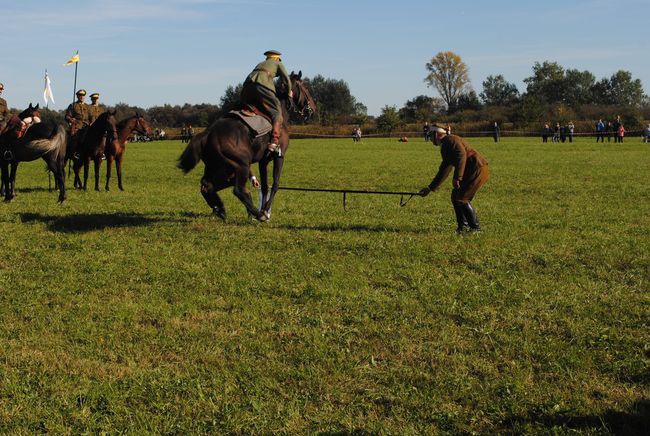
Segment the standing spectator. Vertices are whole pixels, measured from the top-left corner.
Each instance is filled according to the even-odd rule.
[[[187,142],[190,142],[192,138],[194,135],[194,130],[192,126],[190,125],[188,125],[187,132]]]
[[[554,132],[552,140],[552,142],[556,142],[559,143],[560,141],[560,124],[561,123],[557,122],[554,128]]]
[[[612,131],[614,136],[615,142],[615,143],[619,142],[619,137],[618,132],[621,125],[620,118],[620,116],[617,116],[615,121],[612,124]]]
[[[619,125],[617,131],[617,142],[619,143],[623,143],[623,139],[625,134],[625,129],[622,123],[619,122]]]
[[[596,137],[597,143],[599,140],[604,143],[604,137],[605,125],[602,120],[603,119],[599,119],[599,120],[596,124]]]
[[[607,121],[606,131],[606,135],[608,140],[608,144],[611,140],[611,136],[613,129],[612,122]]]
[[[495,120],[493,128],[493,138],[495,143],[498,143],[500,138],[500,129],[497,122]]]
[[[560,129],[560,140],[563,144],[566,141],[567,127],[565,126],[561,126]]]
[[[362,132],[359,126],[357,126],[355,135],[356,139],[356,142],[361,142]]]
[[[542,137],[543,143],[547,143],[548,141],[548,136],[550,136],[551,130],[549,123],[545,123],[542,132]]]
[[[650,124],[649,124],[645,131],[644,138],[644,143],[649,143],[650,141]]]
[[[428,142],[429,141],[430,131],[430,127],[428,122],[425,122],[424,126],[423,127],[423,134],[424,140]]]
[[[1,97],[2,93],[4,90],[4,86],[1,82],[0,85],[0,131],[2,131],[8,121],[9,117],[8,105],[5,99]]]
[[[187,129],[185,125],[182,126],[180,133],[181,137],[181,141],[184,143],[186,142],[187,136]]]
[[[575,126],[571,120],[568,125],[569,142],[572,143],[573,141]]]

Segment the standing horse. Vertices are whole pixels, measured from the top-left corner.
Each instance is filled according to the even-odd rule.
[[[67,143],[67,133],[65,127],[61,125],[52,125],[48,123],[40,123],[40,115],[38,111],[38,103],[35,108],[31,105],[17,117],[13,117],[0,135],[0,146],[3,150],[0,165],[2,184],[4,188],[5,201],[11,201],[15,196],[15,180],[18,162],[31,161],[41,158],[45,161],[49,170],[54,174],[59,190],[59,204],[66,200],[65,185],[65,162]]]
[[[115,115],[116,111],[108,111],[103,113],[97,118],[93,124],[88,127],[83,138],[77,147],[78,159],[74,161],[73,168],[75,175],[74,186],[79,189],[82,188],[86,191],[90,160],[94,160],[95,178],[95,190],[99,191],[99,171],[102,159],[107,145],[117,141],[117,131]],[[84,180],[82,185],[79,172],[82,165],[84,168]]]
[[[280,137],[281,156],[267,154],[267,146],[270,140],[270,133],[256,138],[251,134],[251,130],[242,120],[232,117],[223,117],[216,121],[204,132],[194,137],[182,154],[177,166],[186,173],[190,172],[202,159],[205,164],[204,174],[201,183],[201,194],[216,215],[225,220],[226,215],[225,207],[217,192],[229,186],[234,186],[234,194],[244,205],[250,215],[262,222],[270,220],[270,210],[274,197],[278,190],[284,159],[289,142],[288,126],[290,115],[290,110],[306,118],[317,108],[302,78],[302,73],[296,74],[292,72],[290,78],[294,97],[289,98],[287,90],[279,86],[277,94],[281,104],[283,120]],[[260,211],[254,206],[250,192],[245,188],[250,172],[250,165],[255,162],[259,162],[260,176],[264,201]],[[267,165],[273,161],[273,183],[270,194],[268,190]]]
[[[118,181],[118,188],[123,191],[122,178],[122,162],[126,144],[130,135],[134,131],[141,135],[146,135],[150,136],[152,132],[151,128],[143,116],[136,112],[135,116],[120,121],[117,125],[117,141],[112,141],[106,145],[105,153],[107,161],[107,170],[105,190],[109,192],[109,183],[113,161],[115,161]]]

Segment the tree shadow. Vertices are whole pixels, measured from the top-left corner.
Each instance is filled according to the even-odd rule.
[[[385,233],[401,233],[420,234],[427,233],[427,231],[423,229],[416,229],[391,226],[379,225],[353,224],[349,225],[343,224],[325,224],[311,225],[281,224],[276,227],[289,230],[307,230],[327,232],[362,232]]]
[[[176,221],[168,218],[154,218],[140,214],[118,213],[75,214],[64,216],[58,216],[44,215],[36,213],[20,213],[22,223],[39,222],[46,224],[49,230],[54,232],[71,233],[80,233],[106,229],[109,228],[136,227],[147,226],[159,222]]]
[[[619,435],[632,435],[647,434],[650,424],[650,400],[643,399],[633,404],[630,410],[625,412],[610,410],[601,415],[580,415],[558,414],[546,414],[522,416],[516,416],[511,418],[504,423],[510,428],[517,425],[534,424],[541,425],[547,428],[556,427],[562,427],[578,431],[597,430],[604,430],[608,433]]]

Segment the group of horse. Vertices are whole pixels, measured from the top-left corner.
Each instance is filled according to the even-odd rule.
[[[202,160],[206,167],[201,182],[201,194],[216,215],[225,220],[227,211],[217,191],[233,186],[234,195],[243,203],[250,217],[262,222],[269,220],[272,202],[278,190],[284,159],[289,143],[289,124],[291,116],[306,119],[316,111],[316,105],[302,78],[302,72],[297,73],[291,72],[290,77],[292,93],[280,83],[277,88],[277,95],[281,104],[283,119],[280,138],[281,154],[269,153],[267,147],[271,138],[270,132],[259,135],[242,118],[231,113],[220,118],[204,131],[194,136],[180,157],[177,166],[187,174]],[[65,201],[65,165],[72,160],[75,174],[74,187],[86,189],[90,160],[95,162],[95,189],[99,191],[99,170],[104,154],[107,161],[106,191],[108,188],[113,160],[116,164],[119,189],[123,190],[121,165],[127,140],[132,131],[150,135],[151,129],[145,119],[139,114],[116,123],[115,112],[105,112],[82,134],[78,134],[75,141],[71,140],[70,134],[63,125],[52,125],[37,122],[40,117],[38,105],[34,107],[30,104],[29,108],[12,118],[0,135],[0,149],[4,150],[4,155],[0,157],[5,202],[15,197],[15,176],[18,163],[42,158],[54,175],[59,192],[59,202]],[[262,201],[259,210],[253,203],[250,192],[246,187],[253,163],[259,163]],[[265,117],[258,108],[248,107],[243,112],[248,116]],[[267,166],[273,161],[273,183],[269,191]],[[84,166],[84,180],[82,185],[78,171]]]
[[[90,160],[94,161],[95,173],[95,189],[99,191],[99,172],[102,159],[107,159],[106,191],[108,191],[113,162],[115,162],[119,190],[123,190],[122,179],[122,162],[127,141],[133,131],[143,134],[151,134],[151,129],[147,121],[138,113],[119,122],[115,119],[115,111],[104,112],[90,126],[78,131],[74,138],[63,124],[41,122],[39,105],[34,106],[30,103],[29,107],[19,114],[12,117],[0,133],[0,149],[3,153],[0,157],[1,184],[0,195],[4,195],[5,201],[11,201],[15,196],[15,182],[17,169],[20,162],[34,161],[40,158],[46,162],[47,169],[53,173],[56,187],[59,191],[58,201],[62,203],[66,200],[65,175],[65,166],[71,162],[74,173],[74,187],[86,190]],[[82,184],[79,172],[84,167],[84,179]]]

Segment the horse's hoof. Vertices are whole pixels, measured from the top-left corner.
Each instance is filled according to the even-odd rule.
[[[213,208],[213,214],[215,215],[224,221],[226,220],[226,214],[225,210],[215,208],[214,210]]]
[[[105,191],[108,192],[110,191],[109,187],[105,187]]]
[[[266,211],[261,211],[257,219],[258,219],[259,222],[268,222],[270,219],[270,214]]]

